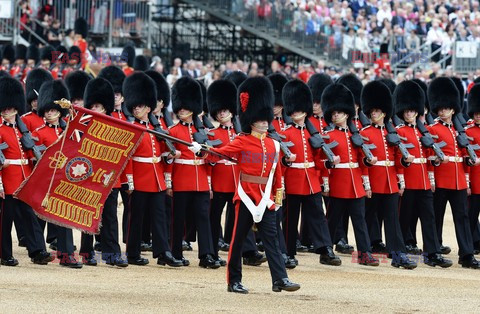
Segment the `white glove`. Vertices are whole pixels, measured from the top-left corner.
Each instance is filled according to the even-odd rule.
[[[195,142],[192,142],[192,146],[189,146],[188,149],[194,153],[195,154],[196,154],[200,151],[202,147],[199,143]]]

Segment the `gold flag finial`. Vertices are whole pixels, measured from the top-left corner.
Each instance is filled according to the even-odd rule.
[[[71,109],[72,107],[72,105],[70,101],[64,98],[60,99],[62,100],[58,100],[54,101],[54,103],[60,105],[61,108],[66,109]]]

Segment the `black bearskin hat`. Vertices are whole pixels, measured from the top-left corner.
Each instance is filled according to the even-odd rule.
[[[244,73],[240,71],[234,71],[225,76],[225,79],[228,80],[232,81],[236,86],[237,88],[247,79],[247,75]]]
[[[134,61],[134,65],[133,67],[135,71],[147,71],[149,68],[149,62],[147,58],[143,55],[139,55],[135,57]]]
[[[275,73],[270,75],[269,74],[268,78],[272,84],[272,85],[274,92],[275,99],[274,100],[274,106],[282,106],[283,108],[284,102],[283,104],[282,92],[283,88],[288,81],[288,80],[284,75],[277,73]]]
[[[172,102],[173,112],[176,113],[182,109],[192,111],[194,115],[198,115],[202,112],[203,106],[203,97],[200,84],[197,81],[190,77],[184,76],[186,77],[182,77],[176,81],[172,88]]]
[[[457,113],[461,112],[460,97],[459,92],[455,84],[450,78],[446,77],[437,77],[431,81],[428,87],[427,94],[431,109],[433,113],[438,114],[438,110],[445,108],[451,108]]]
[[[465,104],[465,90],[461,80],[457,77],[451,77],[449,78],[453,81],[459,92],[459,99],[460,107],[462,108],[462,112]]]
[[[393,111],[392,96],[390,90],[387,85],[382,82],[378,80],[376,81],[372,81],[366,84],[362,90],[361,97],[361,104],[362,110],[368,117],[373,109],[379,109],[385,113],[385,121],[387,121],[392,117]]]
[[[40,59],[43,60],[47,60],[52,61],[53,54],[52,54],[55,50],[56,49],[52,46],[48,45],[48,46],[43,47],[40,54]]]
[[[75,20],[74,29],[75,34],[79,34],[82,35],[83,38],[86,39],[88,35],[88,25],[87,21],[83,18],[80,17]]]
[[[351,91],[346,87],[342,84],[335,83],[328,86],[324,91],[322,95],[321,104],[324,115],[325,120],[328,124],[332,122],[331,118],[334,111],[339,111],[348,114],[348,120],[352,119],[355,115],[355,108],[354,97]]]
[[[78,70],[73,72],[69,73],[65,79],[65,83],[68,88],[70,94],[70,98],[71,100],[78,99],[83,99],[85,88],[87,84],[91,79],[91,78],[87,73],[83,71]]]
[[[82,53],[80,48],[77,46],[73,46],[69,48],[68,54],[69,60],[76,60],[78,64],[79,63],[81,62]]]
[[[114,111],[115,96],[113,88],[109,81],[103,78],[97,78],[90,80],[86,86],[84,96],[84,108],[91,109],[93,105],[98,103],[103,105],[107,115],[109,115]]]
[[[121,95],[122,91],[123,83],[126,77],[124,73],[119,67],[112,65],[111,65],[102,69],[99,73],[98,78],[103,78],[110,82],[111,83],[115,93],[120,93]]]
[[[476,83],[470,90],[468,96],[468,114],[472,119],[474,114],[475,113],[480,112],[480,84]]]
[[[283,89],[282,95],[284,108],[286,114],[290,116],[295,112],[305,112],[310,117],[313,113],[313,99],[311,91],[309,87],[301,80],[296,79],[286,83]]]
[[[420,115],[424,115],[425,109],[425,94],[421,86],[417,84],[414,80],[408,80],[402,82],[398,84],[393,95],[393,99],[397,116],[401,119],[403,119],[403,112],[406,110],[412,110],[416,111]]]
[[[379,81],[385,84],[389,89],[392,96],[395,90],[397,85],[392,79],[382,78],[383,79],[379,79]]]
[[[207,91],[207,102],[209,111],[211,116],[216,120],[217,113],[222,110],[229,110],[234,117],[237,113],[237,88],[233,82],[225,79],[221,79],[213,82],[209,87]]]
[[[51,73],[41,68],[37,68],[30,71],[26,79],[26,83],[25,87],[27,104],[29,105],[32,101],[38,99],[38,94],[43,83],[50,81],[54,81]]]
[[[134,107],[140,105],[145,105],[151,108],[152,111],[156,109],[157,99],[157,92],[155,82],[146,74],[143,72],[137,71],[127,77],[126,78],[123,84],[123,90],[124,102],[128,110],[132,112]]]
[[[24,113],[26,105],[24,89],[21,83],[17,80],[13,78],[9,77],[4,77],[0,79],[0,112],[8,108],[15,108],[18,112],[20,114]]]
[[[157,92],[157,101],[163,101],[164,107],[162,108],[166,109],[170,102],[170,88],[163,75],[158,72],[154,70],[147,70],[149,71],[145,71],[145,74],[152,78],[155,83]]]
[[[273,119],[274,93],[270,80],[264,77],[252,77],[244,81],[238,88],[237,94],[238,108],[238,113],[243,133],[251,133],[251,125],[258,121],[266,121],[270,124]]]
[[[62,99],[62,98],[69,99],[69,93],[67,88],[62,80],[57,79],[57,80],[48,81],[42,85],[39,92],[38,101],[38,106],[37,108],[39,116],[43,117],[46,112],[52,109],[58,110],[62,114],[62,118],[68,114],[68,109],[62,108],[59,104],[55,104],[54,101]]]
[[[363,84],[362,83],[355,74],[349,73],[350,74],[345,74],[340,77],[336,82],[336,83],[341,84],[348,88],[351,91],[353,96],[354,96],[354,100],[355,104],[361,107],[361,92],[363,88]]]
[[[419,79],[412,79],[412,81],[416,83],[420,86],[424,93],[425,103],[425,107],[430,113],[430,107],[427,95],[427,91],[428,89],[427,84],[423,81]],[[423,112],[422,113],[423,115]]]
[[[333,84],[333,81],[329,75],[322,73],[316,73],[310,77],[307,84],[311,91],[314,103],[320,104],[321,100],[322,94],[325,88],[331,84]]]
[[[133,67],[136,54],[134,46],[128,45],[127,46],[126,45],[122,51],[121,58],[121,59],[127,63],[129,67]]]
[[[9,60],[10,63],[14,63],[15,59],[15,49],[12,44],[8,44],[3,47],[2,55],[2,59],[6,59]]]
[[[27,48],[25,45],[21,44],[17,44],[15,48],[15,60],[26,60]]]
[[[40,58],[40,53],[38,47],[35,45],[31,44],[28,48],[27,50],[26,59],[29,60],[34,60],[36,65],[38,62]]]

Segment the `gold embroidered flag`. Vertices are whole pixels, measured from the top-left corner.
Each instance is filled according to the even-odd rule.
[[[65,139],[60,138],[45,151],[32,173],[22,184],[14,194],[15,197],[30,205],[39,217],[45,220],[65,227],[78,229],[84,232],[92,234],[99,232],[103,206],[109,194],[141,139],[143,130],[137,126],[84,108],[75,106],[75,115],[64,133]]]

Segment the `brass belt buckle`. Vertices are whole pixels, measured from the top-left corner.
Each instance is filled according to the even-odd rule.
[[[390,166],[390,160],[386,160],[385,164],[387,167]]]
[[[199,163],[200,161],[196,159],[194,159],[193,164],[195,165],[199,165]]]
[[[304,167],[305,169],[309,168],[309,162],[304,162]]]
[[[349,162],[349,166],[350,168],[354,168],[354,163],[353,162]]]
[[[153,163],[158,163],[159,159],[157,156],[154,156],[152,159]]]
[[[460,162],[460,157],[456,156],[455,157],[455,162]]]

